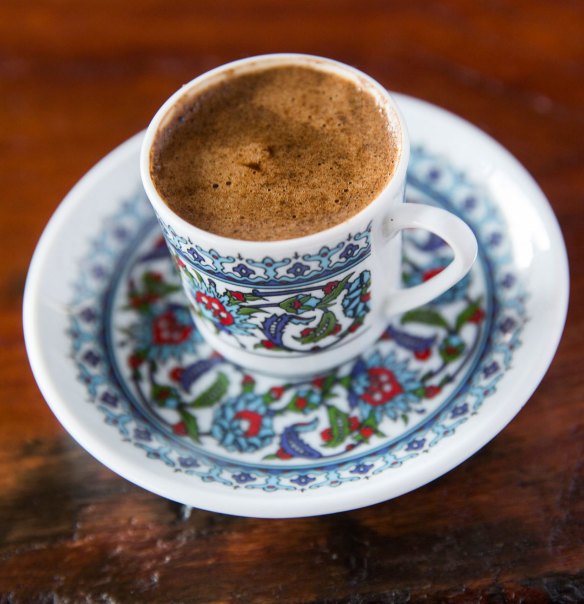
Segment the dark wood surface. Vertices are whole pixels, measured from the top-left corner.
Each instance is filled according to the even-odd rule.
[[[0,5],[0,228],[0,602],[584,602],[584,371],[582,350],[584,326],[584,5],[576,0],[459,1],[236,1],[40,1],[4,0]],[[182,507],[134,486],[99,464],[66,434],[43,401],[29,369],[21,332],[22,292],[30,256],[46,222],[68,190],[97,160],[131,135],[144,128],[158,106],[178,86],[203,71],[236,58],[272,51],[298,51],[325,55],[358,66],[389,87],[439,104],[483,127],[519,158],[547,193],[564,231],[571,262],[571,309],[561,347],[545,379],[522,412],[498,437],[466,463],[433,483],[401,498],[358,511],[315,518],[273,521],[240,518],[193,510],[189,518]]]

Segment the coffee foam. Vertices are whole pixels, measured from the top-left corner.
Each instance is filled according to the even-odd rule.
[[[320,231],[347,220],[373,201],[389,181],[400,154],[400,139],[396,115],[390,115],[373,86],[362,77],[348,78],[320,65],[299,65],[257,66],[249,62],[243,71],[225,71],[187,92],[162,119],[151,153],[151,176],[159,193],[173,211],[189,222],[207,231],[237,239],[260,240],[288,239]]]

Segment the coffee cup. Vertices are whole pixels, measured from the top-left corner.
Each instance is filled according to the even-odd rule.
[[[406,125],[397,105],[387,91],[373,79],[354,68],[329,59],[299,54],[272,54],[236,61],[212,70],[196,78],[172,95],[155,115],[147,130],[140,156],[142,182],[159,221],[165,240],[179,272],[196,326],[208,343],[229,361],[252,370],[294,380],[323,373],[363,353],[380,337],[392,316],[427,303],[442,294],[466,275],[476,258],[477,244],[471,229],[459,218],[445,210],[425,205],[404,203],[406,176],[410,145]],[[220,81],[263,70],[287,66],[301,66],[349,80],[372,96],[390,123],[396,148],[392,173],[382,189],[357,213],[323,230],[291,238],[257,241],[221,235],[196,226],[173,210],[158,190],[152,171],[153,149],[160,131],[167,127],[174,109],[187,98],[200,94]],[[408,288],[401,288],[401,231],[410,228],[425,229],[442,238],[452,248],[453,260],[444,270],[424,283]]]

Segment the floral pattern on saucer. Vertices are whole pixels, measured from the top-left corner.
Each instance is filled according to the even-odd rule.
[[[524,295],[515,275],[506,227],[496,207],[484,193],[448,163],[414,147],[408,175],[408,201],[436,204],[460,215],[476,232],[481,256],[472,273],[431,304],[394,318],[378,343],[367,354],[316,380],[292,385],[241,370],[214,353],[193,326],[178,277],[151,210],[142,193],[122,203],[119,212],[106,223],[79,266],[72,303],[70,337],[79,379],[85,384],[91,402],[124,439],[143,449],[149,458],[197,478],[233,488],[301,491],[362,480],[399,466],[434,447],[480,410],[509,368],[525,319]],[[412,286],[434,276],[450,262],[449,248],[437,237],[415,231],[404,238],[403,283]],[[348,300],[345,312],[361,304],[366,275],[342,301]],[[201,303],[219,321],[226,306],[216,306],[211,291]]]

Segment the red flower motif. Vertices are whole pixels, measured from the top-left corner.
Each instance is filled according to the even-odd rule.
[[[298,309],[301,308],[302,305],[301,302],[297,299],[293,301],[291,305],[294,309]]]
[[[251,384],[255,382],[255,381],[249,374],[245,374],[243,377],[242,383],[245,384]]]
[[[301,331],[301,335],[302,337],[306,337],[312,334],[313,333],[313,329],[309,328],[306,328]]]
[[[324,378],[316,378],[311,381],[312,385],[320,389],[323,387],[324,383]]]
[[[351,432],[357,430],[360,424],[359,418],[355,416],[351,416],[349,419],[349,428]]]
[[[328,294],[338,285],[339,281],[332,281],[328,283],[323,287],[323,292],[326,294]]]
[[[331,333],[331,335],[335,335],[339,333],[341,330],[341,326],[340,324],[336,324]]]
[[[134,308],[138,308],[142,305],[144,301],[142,297],[137,295],[133,295],[131,296],[130,297],[130,305]]]
[[[360,299],[362,302],[366,302],[370,300],[371,296],[370,292],[361,296]]]
[[[137,369],[143,362],[144,361],[143,357],[135,353],[128,358],[128,363],[131,369]]]
[[[276,452],[276,456],[280,459],[285,460],[291,459],[293,456],[288,453],[282,448],[281,448]]]
[[[437,267],[427,271],[422,274],[422,279],[424,282],[429,280],[444,270],[445,267]]]
[[[392,371],[383,367],[375,367],[368,370],[368,374],[370,381],[367,391],[362,395],[362,399],[368,404],[374,406],[380,406],[385,404],[399,394],[403,393],[403,388]]]
[[[485,313],[483,309],[479,308],[478,308],[469,319],[469,323],[470,322],[474,324],[478,324],[480,323],[484,320],[485,316]]]
[[[273,387],[269,390],[274,398],[277,399],[281,398],[285,391],[285,387]]]
[[[173,312],[170,310],[155,318],[153,325],[153,339],[154,343],[160,345],[171,344],[175,345],[186,341],[190,336],[194,326],[180,324],[177,320]]]
[[[296,403],[295,404],[298,409],[302,410],[306,408],[307,404],[308,404],[306,399],[302,397],[300,397],[296,399]]]
[[[241,302],[245,300],[245,297],[243,293],[241,292],[235,291],[231,291],[229,292],[233,298]]]
[[[262,344],[264,348],[270,349],[274,347],[275,345],[272,341],[268,340],[262,340],[261,344]]]
[[[330,442],[331,441],[333,437],[332,430],[328,428],[320,432],[322,440],[326,442]]]
[[[432,398],[434,397],[442,391],[441,387],[433,385],[432,385],[425,387],[425,397],[428,398]]]
[[[430,358],[432,352],[430,348],[425,349],[421,350],[415,352],[414,355],[416,359],[424,361]]]
[[[176,367],[170,371],[169,374],[170,379],[179,382],[184,372],[183,368],[179,367]]]
[[[222,325],[227,326],[234,324],[234,319],[230,312],[228,311],[220,300],[214,297],[209,296],[199,291],[196,294],[196,301],[207,309],[211,311],[214,317],[217,318]]]
[[[247,410],[242,410],[234,415],[234,418],[244,420],[248,422],[248,426],[246,432],[245,430],[244,436],[247,438],[255,436],[259,433],[261,426],[262,420],[262,416],[258,413],[253,411]]]
[[[174,424],[172,428],[174,433],[181,436],[186,436],[188,433],[187,428],[185,423],[181,421],[175,424]]]
[[[361,429],[359,433],[363,438],[367,439],[374,435],[375,432],[374,429],[368,426],[366,426]]]
[[[156,395],[156,399],[163,401],[167,399],[171,396],[171,391],[170,389],[166,387],[162,387],[157,391]]]
[[[360,328],[361,324],[362,323],[356,322],[354,322],[349,328],[348,330],[351,334],[352,333],[356,331]]]

